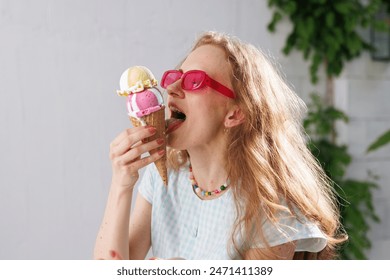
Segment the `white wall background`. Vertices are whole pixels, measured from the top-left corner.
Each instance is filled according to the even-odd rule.
[[[264,0],[210,0],[206,1],[178,0],[157,1],[111,0],[56,0],[0,0],[0,255],[0,259],[91,259],[96,234],[102,217],[111,176],[108,147],[112,139],[129,125],[125,112],[124,99],[116,96],[120,74],[129,66],[140,64],[148,66],[159,79],[164,69],[174,67],[190,48],[193,41],[200,32],[210,30],[227,32],[264,49],[279,61],[289,81],[294,85],[297,92],[305,99],[313,88],[308,79],[308,67],[297,54],[285,58],[280,51],[290,27],[287,22],[278,28],[278,34],[270,34],[265,27],[272,16]],[[342,133],[342,139],[350,144],[355,160],[349,173],[360,178],[367,178],[367,168],[379,175],[381,188],[374,195],[377,210],[383,222],[374,226],[371,232],[373,247],[368,256],[374,259],[390,258],[390,189],[390,146],[367,156],[364,152],[369,143],[390,126],[390,64],[373,62],[367,55],[350,64],[338,82],[340,105],[351,115],[351,122]],[[316,89],[323,90],[323,81]]]

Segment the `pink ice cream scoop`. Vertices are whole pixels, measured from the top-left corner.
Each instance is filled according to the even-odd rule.
[[[128,115],[135,118],[140,118],[164,108],[164,101],[161,93],[157,87],[157,81],[151,71],[147,68],[143,66],[134,66],[124,71],[120,79],[120,88],[122,89],[116,92],[122,96],[127,96],[127,107]]]
[[[127,97],[127,109],[130,116],[142,117],[148,115],[161,109],[163,105],[163,99],[160,91],[155,87],[147,88],[140,92],[136,94],[132,94]]]

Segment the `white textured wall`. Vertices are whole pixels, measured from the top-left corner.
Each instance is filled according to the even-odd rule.
[[[189,49],[196,35],[205,30],[216,30],[230,33],[261,47],[279,60],[288,79],[302,96],[306,97],[312,88],[307,77],[307,64],[302,62],[300,55],[285,57],[279,53],[290,25],[279,26],[277,35],[268,34],[266,25],[271,16],[264,0],[221,0],[199,1],[185,0],[149,1],[117,0],[52,1],[48,0],[0,0],[0,225],[0,259],[91,259],[96,234],[103,212],[111,175],[108,148],[110,141],[121,131],[129,126],[125,111],[124,100],[115,94],[120,74],[129,66],[139,64],[148,66],[159,79],[164,69],[174,67]],[[382,189],[375,194],[378,210],[383,223],[372,230],[374,248],[369,255],[373,258],[389,258],[390,240],[390,227],[387,215],[390,209],[389,147],[366,157],[363,152],[368,143],[389,126],[389,64],[372,63],[368,57],[348,66],[347,74],[340,79],[347,101],[343,103],[353,118],[344,135],[357,159],[349,173],[365,177],[367,167],[381,176]]]

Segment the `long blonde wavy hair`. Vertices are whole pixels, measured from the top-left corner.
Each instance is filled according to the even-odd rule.
[[[235,249],[242,257],[253,240],[262,240],[266,245],[261,226],[261,220],[268,219],[277,226],[277,213],[281,210],[295,215],[294,209],[298,209],[306,217],[317,224],[327,238],[327,247],[317,255],[319,259],[333,258],[336,246],[347,238],[341,229],[338,209],[332,185],[319,164],[306,146],[306,138],[301,125],[306,106],[287,84],[275,68],[260,50],[233,37],[215,32],[206,32],[199,37],[192,50],[207,44],[222,48],[232,69],[231,80],[236,97],[235,101],[245,115],[245,121],[240,125],[229,129],[226,153],[226,169],[229,174],[236,208],[238,214],[232,234],[232,240]],[[169,149],[168,156],[169,166],[176,169],[185,164],[188,156],[187,152]],[[278,258],[277,253],[269,247],[265,250],[260,250],[258,258]],[[236,236],[241,236],[241,243],[237,242]]]

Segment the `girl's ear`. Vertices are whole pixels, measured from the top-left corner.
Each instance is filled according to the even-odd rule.
[[[245,118],[245,116],[241,109],[236,105],[234,105],[228,112],[226,115],[224,124],[225,126],[225,128],[229,128],[234,127],[244,122]]]

